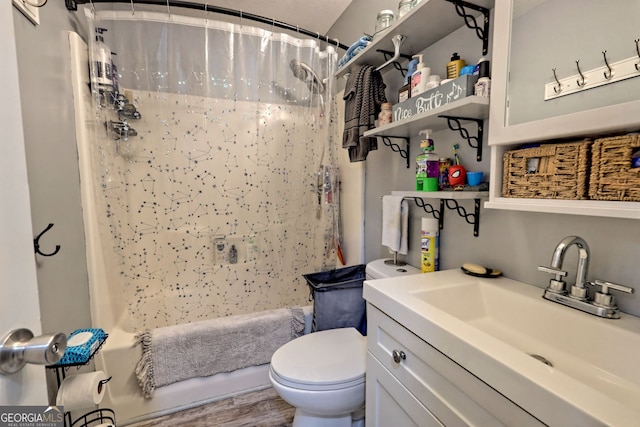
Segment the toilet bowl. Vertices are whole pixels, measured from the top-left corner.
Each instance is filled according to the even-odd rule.
[[[295,339],[280,347],[272,356],[269,377],[274,388],[281,398],[296,408],[292,427],[364,427],[366,340],[355,328],[342,328],[314,332]],[[420,269],[407,265],[401,266],[391,265],[383,259],[370,262],[366,267],[366,280],[372,280],[420,273]]]
[[[355,328],[339,328],[311,333],[293,340],[278,349],[272,356],[269,377],[274,388],[281,398],[296,408],[293,427],[351,427],[364,425],[365,378],[366,340]]]

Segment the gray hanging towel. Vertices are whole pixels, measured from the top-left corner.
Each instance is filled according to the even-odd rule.
[[[345,126],[342,147],[348,149],[350,162],[364,161],[370,151],[377,149],[377,137],[363,137],[364,132],[374,127],[376,118],[381,108],[382,103],[388,102],[385,95],[385,85],[380,74],[374,66],[366,64],[353,69],[347,80],[344,96],[345,104]]]

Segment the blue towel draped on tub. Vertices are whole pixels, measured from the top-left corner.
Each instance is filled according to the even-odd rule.
[[[255,313],[225,317],[192,323],[159,328],[141,333],[137,338],[136,345],[142,345],[142,356],[136,368],[136,375],[144,396],[150,398],[157,387],[196,377],[201,377],[269,363],[272,355],[277,349],[289,341],[302,335],[304,328],[304,315],[301,308],[285,308]]]

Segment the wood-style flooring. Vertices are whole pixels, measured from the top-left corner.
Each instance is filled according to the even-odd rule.
[[[261,427],[291,427],[295,409],[279,397],[273,388],[269,388],[233,397],[209,404],[133,424],[129,427]]]

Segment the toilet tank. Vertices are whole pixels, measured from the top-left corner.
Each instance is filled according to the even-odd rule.
[[[367,280],[371,280],[394,277],[400,277],[408,275],[417,274],[422,273],[419,269],[407,264],[402,266],[384,263],[389,259],[378,259],[367,264],[365,271]]]

